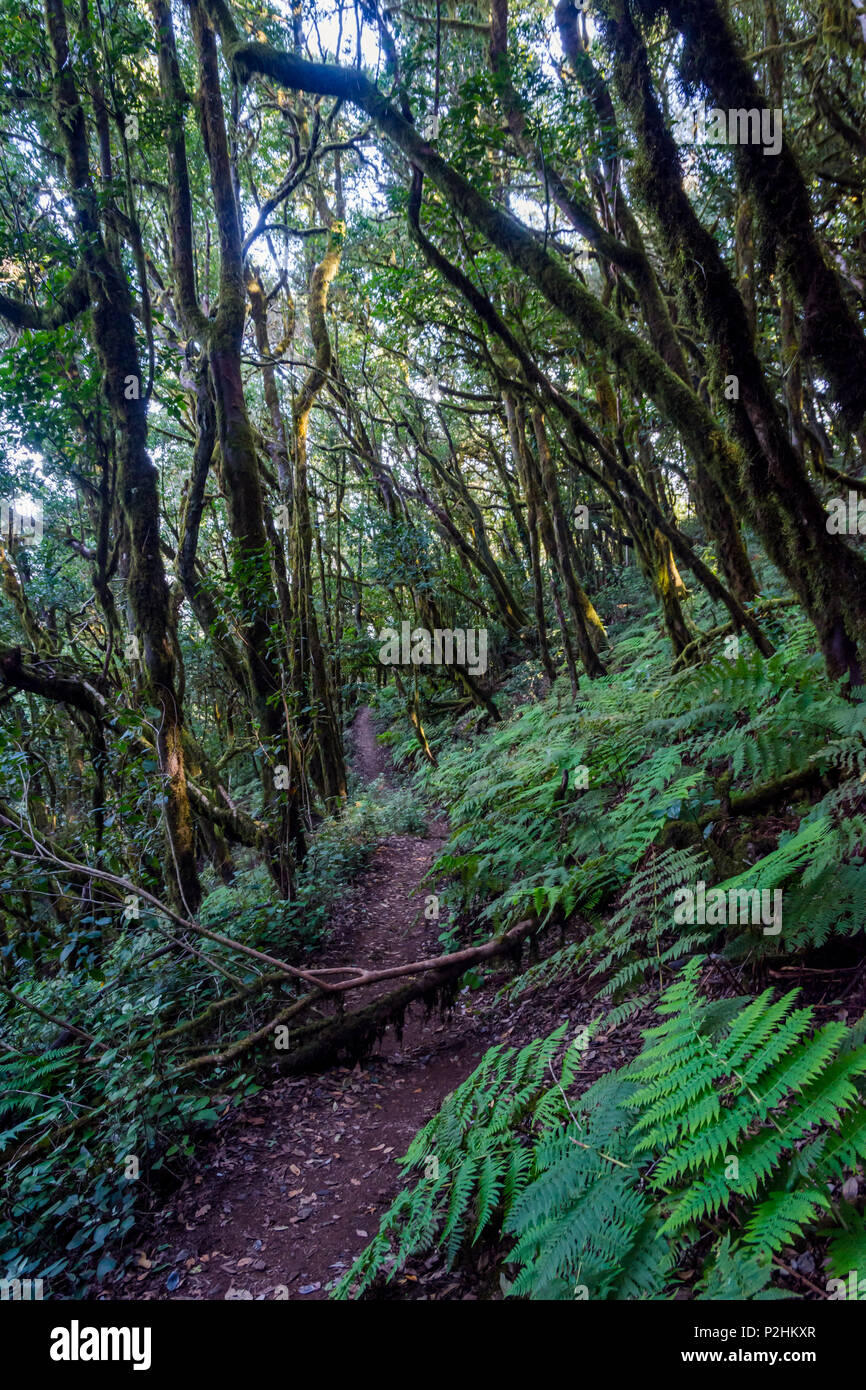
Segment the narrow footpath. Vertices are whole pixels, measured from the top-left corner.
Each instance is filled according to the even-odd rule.
[[[463,994],[446,1022],[416,1004],[408,1011],[401,1038],[390,1028],[375,1054],[362,1065],[276,1082],[227,1116],[198,1151],[181,1186],[149,1224],[136,1265],[121,1286],[104,1289],[105,1296],[147,1299],[326,1299],[329,1289],[377,1231],[380,1215],[401,1188],[398,1164],[416,1130],[434,1113],[447,1093],[470,1073],[487,1048],[507,1034],[494,1035],[481,999]],[[421,882],[445,842],[447,825],[429,821],[427,836],[399,835],[382,843],[331,918],[327,947],[317,963],[361,964],[374,970],[439,953],[439,925],[424,918],[425,894],[434,890]],[[386,794],[394,775],[388,755],[378,742],[371,711],[365,707],[356,717],[352,737],[354,765],[362,781]]]

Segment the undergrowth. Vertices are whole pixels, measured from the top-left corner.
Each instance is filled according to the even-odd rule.
[[[84,1296],[91,1285],[122,1265],[129,1254],[127,1240],[144,1202],[174,1181],[202,1137],[224,1112],[260,1089],[256,1071],[229,1064],[211,1069],[206,1077],[177,1070],[196,1053],[196,1035],[165,1036],[181,1020],[203,1016],[216,999],[255,985],[261,968],[238,969],[237,958],[215,945],[202,954],[160,954],[169,924],[143,911],[134,934],[121,934],[93,970],[81,959],[50,977],[29,980],[18,992],[31,1005],[70,1019],[85,1017],[93,1045],[51,1047],[58,1030],[31,1011],[0,1005],[3,1051],[0,1067],[0,1273],[7,1278],[42,1279],[55,1295]],[[212,883],[199,912],[199,922],[236,940],[299,964],[321,944],[330,909],[382,837],[424,829],[417,803],[406,787],[376,798],[356,788],[342,818],[324,821],[314,839],[291,902],[279,899],[263,866],[239,870],[230,885]],[[234,1009],[221,1011],[220,1048],[247,1032],[255,1015],[242,996]],[[292,998],[286,985],[274,984],[277,1000]]]
[[[812,1009],[795,1007],[796,990],[774,1001],[770,989],[756,997],[706,1001],[698,986],[704,958],[695,956],[656,1005],[660,1022],[645,1032],[643,1049],[633,1063],[610,1072],[578,1095],[579,1074],[591,1029],[567,1042],[566,1026],[522,1049],[494,1047],[413,1141],[402,1164],[413,1180],[383,1216],[378,1234],[339,1283],[335,1297],[360,1296],[380,1274],[392,1278],[411,1256],[440,1244],[450,1262],[485,1235],[499,1242],[504,1288],[509,1295],[543,1299],[656,1299],[674,1296],[698,1265],[698,1296],[711,1299],[785,1296],[770,1285],[774,1257],[810,1228],[829,1239],[828,1271],[842,1279],[866,1257],[866,1229],[848,1183],[866,1155],[866,1125],[859,1088],[866,1066],[863,1026],[851,1030],[837,1021],[814,1030]]]
[[[844,1276],[866,1258],[861,1187],[866,1138],[861,1095],[866,1024],[816,1023],[812,1010],[766,987],[766,970],[831,967],[861,941],[866,913],[866,705],[829,683],[805,622],[789,609],[770,609],[766,624],[778,651],[766,660],[746,643],[717,643],[701,666],[674,671],[659,627],[639,614],[618,631],[604,678],[584,683],[573,701],[562,680],[545,695],[531,666],[516,670],[498,693],[502,723],[471,717],[458,727],[430,712],[424,726],[437,765],[421,760],[413,731],[395,724],[391,744],[425,796],[451,808],[451,837],[432,873],[449,875],[448,904],[465,940],[484,937],[531,918],[541,934],[558,927],[561,940],[500,990],[506,1000],[555,984],[579,981],[595,1029],[608,1036],[639,1010],[657,1010],[638,1059],[580,1091],[580,1047],[566,1044],[563,1029],[521,1050],[494,1048],[413,1142],[404,1161],[409,1184],[383,1219],[380,1232],[340,1283],[337,1297],[360,1296],[379,1278],[393,1276],[410,1256],[441,1244],[451,1263],[482,1237],[498,1244],[502,1288],[534,1298],[664,1298],[687,1286],[701,1299],[779,1297],[780,1254],[808,1239],[823,1250],[825,1278]],[[725,906],[690,920],[675,908],[699,887]],[[762,892],[784,905],[772,926],[752,908]]]

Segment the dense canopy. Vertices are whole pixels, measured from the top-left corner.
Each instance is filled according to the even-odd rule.
[[[267,1083],[365,1057],[419,999],[447,1010],[479,988],[501,1042],[516,997],[543,1001],[516,1044],[549,1034],[531,1053],[493,1052],[414,1141],[406,1189],[339,1292],[360,1294],[441,1238],[450,1257],[480,1233],[498,1252],[493,1296],[660,1298],[693,1279],[695,1298],[814,1296],[865,1259],[862,1164],[864,809],[862,787],[866,653],[866,5],[845,0],[311,0],[0,0],[0,1039],[5,1096],[0,1100],[0,1276],[46,1280],[56,1298],[123,1284],[144,1219],[180,1181],[194,1144]],[[451,836],[436,864],[424,933],[381,956],[334,932],[335,914],[377,844],[417,836],[444,810]],[[402,770],[370,785],[361,754],[372,708]],[[572,1092],[594,1140],[568,1146]],[[597,1057],[581,1084],[573,1048]],[[566,1014],[587,1037],[550,1029]]]

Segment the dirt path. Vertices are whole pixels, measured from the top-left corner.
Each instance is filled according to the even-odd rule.
[[[199,1150],[190,1173],[145,1234],[137,1269],[106,1296],[151,1299],[320,1299],[377,1230],[380,1215],[402,1186],[396,1161],[405,1151],[412,1136],[496,1039],[476,1000],[461,996],[447,1025],[417,1004],[410,1010],[400,1040],[389,1030],[376,1055],[361,1066],[276,1082],[225,1119],[210,1142]],[[350,963],[380,968],[437,952],[439,926],[424,919],[424,890],[414,892],[444,843],[447,826],[433,820],[427,837],[395,836],[379,846],[371,862],[331,919],[329,942],[321,963]],[[390,787],[394,773],[378,740],[369,708],[361,710],[352,729],[355,766],[364,782]]]
[[[360,709],[354,721],[352,729],[352,750],[354,770],[365,783],[374,784],[381,778],[387,787],[393,785],[392,766],[389,758],[377,737],[375,725],[371,709],[365,706]]]

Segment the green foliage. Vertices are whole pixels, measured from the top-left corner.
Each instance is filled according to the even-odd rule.
[[[143,914],[134,937],[119,935],[108,950],[77,956],[57,979],[28,984],[22,991],[35,1006],[87,1019],[87,1028],[106,1050],[69,1048],[42,1053],[47,1029],[33,1014],[11,1008],[3,1018],[3,1034],[18,1050],[0,1062],[0,1267],[5,1277],[49,1277],[52,1289],[79,1296],[128,1257],[128,1238],[150,1185],[179,1172],[178,1165],[192,1156],[200,1135],[230,1106],[259,1089],[253,1077],[236,1068],[223,1068],[205,1079],[176,1071],[185,1059],[183,1035],[172,1045],[157,1046],[154,1036],[167,1022],[193,1017],[226,990],[226,981],[197,957],[147,959],[164,941],[157,917]],[[380,837],[417,827],[418,808],[405,788],[378,802],[359,796],[340,819],[327,820],[314,840],[291,902],[279,898],[262,866],[239,872],[231,886],[215,885],[202,903],[200,921],[234,939],[289,959],[304,960],[320,942],[329,911]],[[222,1014],[224,1044],[248,1032],[249,1018],[243,1007]],[[213,946],[214,957],[231,970],[237,969],[237,959]],[[127,1156],[137,1157],[138,1177],[126,1177]],[[255,983],[255,972],[249,971],[242,983]],[[66,1128],[83,1117],[83,1127]]]
[[[717,1301],[737,1300],[748,1301],[780,1300],[788,1296],[784,1291],[767,1286],[772,1274],[772,1263],[769,1257],[759,1257],[756,1253],[733,1241],[730,1235],[726,1233],[715,1249],[696,1288],[696,1297],[702,1300]]]
[[[123,1262],[125,1240],[134,1226],[144,1185],[164,1168],[170,1172],[176,1157],[190,1157],[197,1137],[218,1118],[211,1097],[194,1087],[181,1088],[160,1070],[153,1052],[139,1033],[139,1049],[122,1046],[99,1052],[92,1049],[82,1061],[73,1047],[37,1056],[25,1052],[0,1064],[0,1158],[4,1162],[0,1206],[0,1265],[5,1277],[42,1278],[54,1294],[83,1295],[93,1278],[101,1279]]]
[[[482,932],[506,928],[532,914],[540,924],[569,922],[579,938],[525,974],[514,991],[550,983],[559,974],[589,967],[605,996],[621,1003],[666,976],[673,962],[707,946],[718,933],[699,926],[687,929],[674,923],[674,891],[703,881],[724,888],[783,889],[782,938],[733,927],[722,944],[727,955],[797,953],[861,931],[866,904],[863,858],[866,830],[860,769],[866,738],[862,714],[825,680],[818,659],[794,639],[768,661],[753,652],[672,675],[658,634],[642,619],[616,643],[610,665],[614,673],[586,685],[573,705],[558,692],[539,700],[524,683],[513,686],[512,711],[502,724],[455,740],[446,721],[431,720],[427,730],[438,759],[437,769],[419,768],[417,785],[452,808],[452,837],[435,870],[451,876],[450,900],[456,912]],[[725,794],[740,796],[785,776],[831,769],[843,780],[812,807],[793,794],[770,809],[785,812],[792,827],[774,831],[775,845],[756,854],[747,834],[722,808]],[[796,639],[804,624],[787,613],[786,632]],[[406,757],[414,752],[412,737],[405,737]]]
[[[286,1006],[293,989],[282,979],[263,981],[243,955],[210,941],[197,953],[175,920],[149,910],[131,919],[118,879],[168,900],[185,859],[183,893],[228,940],[305,963],[323,943],[329,914],[379,838],[423,833],[425,797],[452,814],[452,837],[433,873],[450,875],[444,941],[449,947],[533,919],[546,955],[502,993],[511,998],[549,986],[579,986],[607,1031],[665,997],[637,1069],[611,1075],[576,1098],[575,1058],[549,1039],[520,1052],[500,1051],[461,1089],[428,1135],[446,1157],[445,1174],[402,1204],[391,1235],[399,1257],[441,1235],[450,1257],[495,1231],[510,1245],[515,1292],[533,1297],[645,1297],[669,1291],[692,1241],[702,1296],[772,1296],[770,1253],[824,1222],[836,1266],[854,1257],[863,1212],[840,1204],[836,1188],[864,1151],[853,1099],[861,1039],[785,1000],[706,1004],[695,994],[697,952],[711,952],[713,987],[800,966],[835,989],[834,968],[861,952],[866,921],[866,706],[830,680],[786,584],[834,606],[834,545],[806,533],[832,480],[858,474],[852,400],[825,359],[829,347],[819,301],[814,332],[792,332],[772,264],[791,259],[791,244],[837,268],[853,311],[865,275],[857,138],[864,125],[862,45],[851,5],[789,6],[782,17],[788,171],[803,169],[801,227],[765,228],[774,161],[744,200],[729,150],[699,144],[683,157],[684,193],[707,234],[692,256],[662,207],[634,206],[711,410],[644,369],[654,349],[673,362],[644,275],[611,273],[587,219],[621,232],[630,213],[624,200],[613,219],[599,171],[619,171],[621,199],[657,183],[618,64],[605,52],[607,6],[588,21],[585,47],[552,54],[549,4],[519,0],[508,9],[507,53],[491,53],[488,15],[474,5],[449,6],[445,17],[361,4],[347,26],[340,7],[240,6],[237,19],[261,56],[263,43],[346,66],[398,98],[442,161],[500,208],[508,207],[510,255],[489,239],[494,219],[428,178],[418,216],[432,242],[495,306],[550,386],[547,431],[555,489],[534,440],[525,369],[408,228],[404,159],[382,157],[380,121],[350,104],[298,93],[273,101],[267,82],[247,83],[241,102],[229,64],[219,64],[249,268],[259,266],[266,314],[247,323],[210,164],[222,144],[195,104],[161,89],[158,40],[146,5],[69,6],[70,53],[62,66],[96,176],[86,218],[71,179],[81,160],[54,98],[49,35],[38,8],[0,3],[3,198],[0,204],[0,499],[31,495],[45,510],[38,546],[2,537],[0,800],[0,1003],[7,1094],[1,1102],[0,1258],[18,1273],[53,1272],[83,1291],[132,1228],[135,1186],[117,1176],[121,1155],[133,1152],[149,1173],[188,1153],[200,1127],[253,1085],[246,1065],[215,1065],[206,1083],[181,1070]],[[603,454],[554,404],[567,396],[714,571],[730,577],[724,525],[705,536],[695,490],[701,460],[722,483],[737,470],[720,452],[733,421],[719,400],[726,304],[717,319],[700,305],[704,285],[730,268],[733,336],[755,324],[751,398],[759,447],[775,411],[803,443],[803,477],[815,493],[787,505],[777,456],[744,460],[732,520],[757,525],[786,575],[751,554],[760,572],[754,612],[778,653],[764,660],[743,635],[732,660],[725,609],[696,591],[681,597],[694,667],[673,669],[641,502],[618,496]],[[323,720],[348,717],[363,700],[397,723],[387,736],[398,766],[416,769],[416,787],[381,795],[351,787],[341,815],[321,805]],[[401,673],[400,691],[380,690],[379,627],[426,621],[485,625],[490,663],[482,701],[440,671]],[[707,91],[706,56],[698,22],[672,46],[662,0],[633,0],[647,72],[667,122],[678,99]],[[785,923],[779,937],[758,928],[682,927],[674,920],[674,893],[701,880],[725,890],[780,891]],[[576,696],[564,671],[573,613],[569,567],[592,595],[612,639],[603,675]],[[122,318],[140,413],[105,395],[116,333],[100,333],[99,265],[115,330]],[[769,42],[761,6],[723,6],[760,81]],[[317,327],[310,276],[325,240],[340,241],[342,262]],[[196,42],[184,7],[175,7],[180,96],[201,81]],[[271,781],[291,739],[292,786],[310,853]],[[76,267],[87,269],[88,303],[50,331],[20,327],[61,317]],[[70,1018],[96,1041],[89,1048],[53,1048],[46,1017]],[[828,625],[863,646],[845,585]],[[304,446],[290,437],[305,379],[316,399]],[[436,756],[427,765],[406,707],[414,695]],[[538,456],[545,502],[533,537],[530,456]],[[859,539],[838,540],[837,574],[856,572]],[[732,1144],[747,1157],[743,1187],[719,1167]],[[711,1242],[707,1224],[736,1209],[740,1224]],[[538,660],[543,616],[559,678]],[[645,564],[620,567],[624,530]],[[599,119],[608,78],[616,120]],[[136,623],[143,658],[123,650]],[[757,793],[757,814],[742,814],[742,797]]]
[[[565,1025],[521,1051],[500,1046],[490,1049],[472,1075],[447,1097],[437,1115],[415,1136],[403,1164],[423,1170],[413,1192],[403,1192],[383,1218],[378,1235],[341,1282],[336,1296],[360,1295],[387,1263],[391,1273],[400,1268],[410,1254],[425,1250],[439,1238],[453,1260],[465,1235],[478,1239],[501,1204],[508,1209],[528,1180],[532,1154],[520,1127],[530,1123],[549,1092],[550,1068],[563,1040]],[[562,1070],[568,1085],[574,1065],[567,1053]]]
[[[708,1033],[696,987],[701,958],[691,960],[657,1006],[667,1021],[647,1031],[644,1051],[629,1072],[637,1087],[631,1102],[639,1114],[633,1130],[635,1155],[654,1154],[651,1188],[665,1192],[672,1205],[662,1230],[671,1236],[728,1206],[736,1196],[753,1202],[743,1240],[761,1252],[774,1252],[791,1241],[829,1202],[824,1186],[840,1157],[857,1162],[866,1136],[856,1079],[866,1070],[866,1047],[842,1053],[846,1026],[832,1022],[811,1034],[812,1009],[794,1009],[795,991],[774,1002],[769,989],[749,1002],[718,1036]],[[819,1149],[798,1151],[795,1173],[787,1167],[791,1152],[825,1126],[836,1130],[831,1145],[821,1136]],[[769,1181],[782,1176],[783,1183],[767,1191]]]
[[[636,1299],[661,1295],[673,1257],[671,1249],[658,1239],[661,1221],[648,1199],[636,1186],[630,1139],[630,1082],[626,1076],[614,1071],[590,1088],[563,1121],[561,1105],[548,1106],[547,1115],[560,1121],[556,1130],[534,1147],[532,1179],[504,1221],[503,1233],[515,1239],[507,1260],[520,1266],[510,1294],[538,1299]],[[565,1076],[559,1080],[563,1092],[567,1083]]]
[[[336,1297],[359,1296],[382,1272],[391,1278],[409,1256],[438,1243],[453,1262],[463,1242],[486,1234],[500,1241],[504,1269],[518,1268],[509,1291],[514,1297],[632,1299],[669,1297],[677,1287],[679,1267],[693,1245],[711,1230],[716,1238],[699,1285],[702,1298],[773,1298],[784,1292],[768,1286],[772,1256],[811,1231],[832,1232],[832,1269],[839,1269],[862,1248],[862,1220],[842,1226],[832,1194],[866,1154],[866,1135],[858,1080],[866,1073],[866,1050],[857,1031],[833,1022],[813,1031],[811,1008],[794,1008],[795,994],[707,1002],[698,989],[704,958],[693,958],[657,1003],[660,1022],[647,1030],[639,1057],[575,1096],[588,1029],[562,1051],[566,1026],[521,1050],[493,1048],[414,1141],[402,1162],[408,1173],[435,1158],[435,1177],[421,1176],[400,1195],[382,1220],[379,1233],[340,1283]]]

